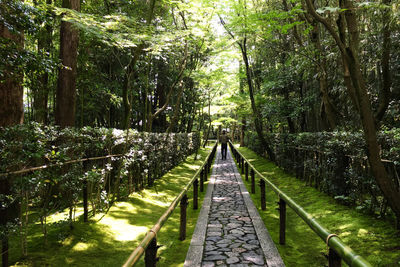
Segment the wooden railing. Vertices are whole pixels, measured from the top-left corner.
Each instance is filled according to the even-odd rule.
[[[188,202],[187,192],[193,184],[193,209],[198,209],[198,193],[199,181],[200,183],[200,191],[204,192],[204,181],[207,181],[207,175],[210,173],[212,164],[217,148],[217,142],[215,142],[214,146],[201,166],[196,172],[192,178],[170,205],[157,222],[146,235],[139,245],[131,254],[123,265],[125,267],[135,265],[144,253],[145,255],[145,267],[156,266],[157,258],[157,234],[176,208],[179,202],[180,204],[180,234],[179,238],[182,242],[186,237],[186,210]]]
[[[280,226],[279,244],[284,245],[285,243],[286,221],[286,205],[293,209],[298,216],[303,219],[316,234],[326,243],[329,248],[328,260],[329,262],[329,267],[334,267],[341,266],[341,262],[342,258],[349,266],[364,266],[362,267],[373,266],[368,262],[364,258],[357,254],[348,246],[335,234],[331,233],[317,222],[317,220],[308,213],[300,206],[258,171],[255,168],[234,145],[230,141],[230,147],[236,161],[241,170],[241,174],[245,174],[245,178],[248,182],[249,176],[249,170],[250,168],[251,189],[251,193],[254,194],[256,185],[255,174],[259,176],[260,180],[259,182],[261,194],[261,209],[266,211],[266,204],[265,191],[266,183],[278,196],[279,200]]]

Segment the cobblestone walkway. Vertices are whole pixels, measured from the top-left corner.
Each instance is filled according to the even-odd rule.
[[[202,266],[206,267],[221,266],[284,266],[284,265],[268,233],[252,203],[252,210],[248,206],[251,201],[243,184],[239,173],[229,151],[228,153],[227,160],[222,160],[219,149],[214,166],[211,183],[213,183],[211,197],[211,201],[208,207],[208,218],[199,218],[199,220],[207,220],[202,224],[205,229],[202,239],[196,248],[189,249],[187,260],[185,262],[185,266]],[[190,253],[201,253],[201,259],[197,254],[197,260],[190,260]],[[253,223],[255,219],[259,220],[256,228]],[[263,238],[262,242],[259,238],[260,234]],[[262,228],[257,234],[257,228]],[[254,212],[259,217],[255,218]],[[264,239],[265,232],[268,235]]]

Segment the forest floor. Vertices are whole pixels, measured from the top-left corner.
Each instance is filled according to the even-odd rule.
[[[74,224],[74,229],[70,231],[67,223],[62,223],[62,218],[67,216],[68,212],[60,213],[48,217],[48,238],[47,245],[44,245],[44,241],[40,223],[33,224],[29,229],[28,238],[28,257],[24,259],[21,258],[18,235],[11,236],[9,253],[11,266],[121,266],[132,252],[139,244],[145,235],[169,206],[174,199],[181,191],[184,186],[188,183],[209,153],[211,146],[200,150],[195,162],[193,154],[183,162],[155,182],[155,186],[133,194],[128,198],[113,205],[107,214],[98,214],[87,223],[82,222],[81,215]],[[187,217],[187,239],[179,242],[179,206],[171,216],[161,230],[157,237],[158,244],[163,246],[158,250],[159,266],[182,266],[190,243],[190,238],[194,230],[200,209],[192,210],[192,191],[188,192],[189,202]],[[206,191],[203,193],[199,192],[199,207],[200,207]],[[136,266],[144,266],[144,256]],[[81,207],[77,212],[81,212]]]
[[[357,253],[361,255],[374,266],[400,266],[400,233],[394,229],[394,225],[389,222],[383,220],[341,204],[329,196],[312,187],[306,186],[304,182],[286,173],[274,164],[259,156],[248,148],[239,148],[240,152],[267,178],[307,211],[323,226],[331,232],[336,234]],[[325,256],[327,252],[327,246],[292,209],[287,208],[287,215],[286,246],[279,245],[279,215],[277,209],[278,196],[267,187],[267,210],[262,212],[260,202],[260,189],[257,185],[255,194],[251,194],[253,201],[257,207],[262,218],[284,261],[287,266],[327,266],[327,260]],[[246,182],[244,175],[241,176],[250,192],[251,181]]]

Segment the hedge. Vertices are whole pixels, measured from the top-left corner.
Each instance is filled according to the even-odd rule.
[[[83,193],[87,196],[92,215],[99,211],[106,211],[115,200],[147,186],[151,186],[155,181],[199,148],[200,142],[199,133],[177,133],[165,134],[138,132],[133,130],[125,131],[114,129],[85,127],[80,129],[72,128],[61,129],[54,126],[45,126],[34,123],[6,128],[0,128],[0,204],[0,210],[8,210],[8,218],[2,222],[0,233],[12,231],[16,226],[20,226],[25,222],[19,218],[26,215],[28,208],[37,211],[41,222],[45,225],[47,216],[51,213],[70,208],[70,222],[72,226],[72,212],[81,201]],[[22,169],[28,169],[37,166],[53,166],[19,175],[14,174],[5,176],[1,174]],[[69,164],[65,163],[75,159],[89,158],[117,154],[123,155]]]
[[[382,215],[387,214],[387,203],[376,183],[372,175],[366,155],[367,151],[362,132],[352,132],[338,131],[336,132],[307,132],[295,134],[267,134],[266,138],[276,157],[275,163],[301,180],[305,181],[306,185],[313,186],[342,202],[351,205],[355,205],[357,209],[361,209]],[[379,141],[381,145],[383,162],[391,178],[399,185],[400,163],[400,128],[379,133]],[[247,146],[259,154],[264,152],[255,133],[249,131],[245,140]]]

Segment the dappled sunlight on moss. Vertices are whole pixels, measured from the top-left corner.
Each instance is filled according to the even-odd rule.
[[[89,245],[85,243],[81,242],[79,242],[73,246],[72,250],[77,251],[84,251],[88,249],[89,247]]]
[[[341,230],[347,229],[353,227],[353,224],[342,224],[335,227]]]
[[[74,237],[72,236],[70,236],[68,237],[62,241],[62,245],[66,246],[70,246],[72,243],[74,239]]]
[[[62,220],[69,218],[69,209],[64,209],[63,211],[52,214],[47,217],[47,222],[50,223],[56,222]],[[83,215],[83,207],[79,207],[79,206],[75,208],[74,217],[76,218],[80,216]],[[40,223],[39,221],[38,223]]]
[[[168,200],[173,196],[168,196],[164,194],[158,194],[154,192],[147,195],[147,197],[142,199],[143,202],[153,205],[161,207],[168,207],[169,205]]]
[[[188,163],[183,164],[182,166],[191,170],[197,170],[198,166],[199,165]]]
[[[346,237],[351,235],[352,233],[348,231],[340,233],[339,237],[340,236],[342,238]]]
[[[358,233],[357,234],[358,237],[367,236],[369,234],[368,230],[364,229],[359,229]]]
[[[131,225],[128,220],[124,219],[120,219],[112,218],[111,216],[107,216],[102,219],[100,223],[109,227],[109,235],[113,237],[114,240],[121,241],[128,241],[137,239],[140,235],[146,232],[149,228],[150,227],[142,226]]]
[[[322,218],[326,216],[330,216],[335,214],[335,212],[331,210],[322,210],[321,212],[321,210],[317,212],[311,212],[312,216],[313,217],[317,219],[318,219]]]

